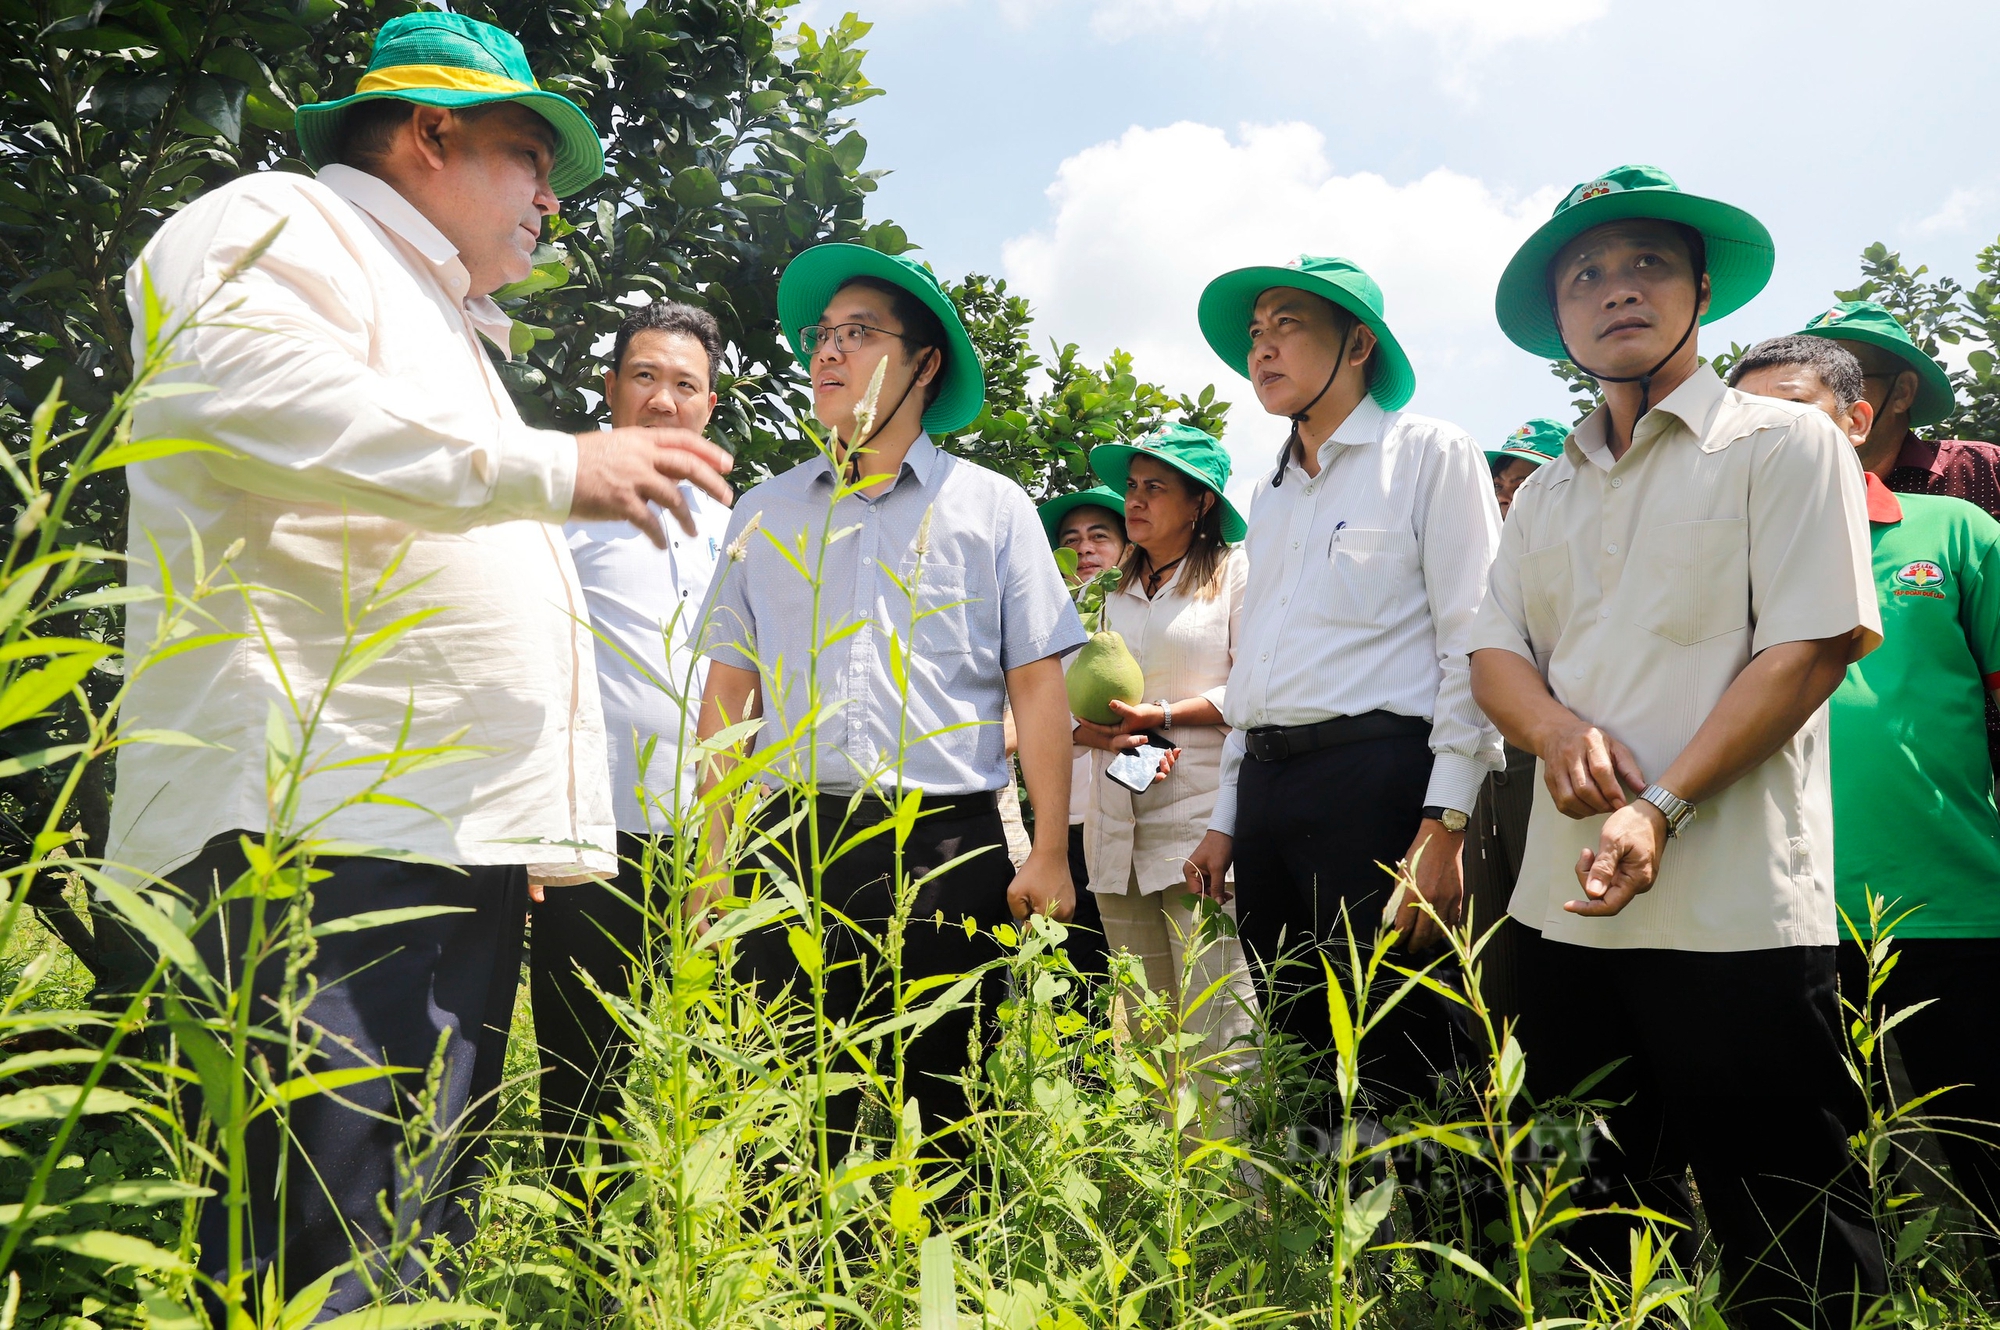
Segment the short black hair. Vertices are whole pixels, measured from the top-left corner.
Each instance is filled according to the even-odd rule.
[[[1732,365],[1727,382],[1734,388],[1746,374],[1766,368],[1800,366],[1812,369],[1826,388],[1834,394],[1838,408],[1844,411],[1862,397],[1863,381],[1862,366],[1856,356],[1837,340],[1810,335],[1789,335],[1768,339],[1755,345]]]
[[[640,332],[651,331],[687,335],[700,343],[706,355],[709,375],[709,387],[713,391],[724,348],[724,342],[716,319],[706,309],[680,302],[656,301],[632,311],[620,325],[616,334],[610,365],[614,373],[621,373],[632,338]]]
[[[1525,454],[1500,452],[1490,460],[1489,470],[1491,477],[1497,479],[1505,469],[1517,463],[1532,466],[1538,465]]]
[[[855,276],[841,283],[835,294],[852,287],[859,287],[884,295],[889,301],[890,312],[902,326],[902,336],[913,355],[925,349],[936,350],[939,368],[925,389],[924,404],[926,408],[933,404],[943,388],[951,354],[944,325],[939,316],[912,292],[893,282],[869,276]]]
[[[375,98],[355,104],[342,113],[337,127],[333,160],[340,164],[371,173],[376,170],[388,152],[396,134],[410,119],[415,109],[414,103],[399,98]],[[503,101],[451,108],[459,121],[472,121],[507,103]],[[558,143],[553,126],[548,128],[548,139],[552,148]]]

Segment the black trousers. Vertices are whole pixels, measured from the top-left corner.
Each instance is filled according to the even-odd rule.
[[[1982,1220],[1978,1227],[1990,1262],[2000,1258],[2000,1140],[2000,1043],[1991,1036],[1988,1023],[2000,1004],[2000,938],[1897,939],[1900,958],[1875,1000],[1877,1024],[1897,1011],[1927,1001],[1934,1003],[1897,1025],[1891,1035],[1915,1093],[1921,1095],[1950,1086],[1920,1110],[1936,1126],[1936,1136],[1959,1192]],[[1851,941],[1840,944],[1839,970],[1842,993],[1857,1006],[1862,1005],[1868,979],[1860,945]]]
[[[1575,1202],[1586,1207],[1644,1204],[1687,1223],[1694,1214],[1685,1174],[1692,1170],[1710,1231],[1719,1242],[1730,1321],[1745,1327],[1848,1326],[1859,1309],[1887,1288],[1884,1256],[1846,1139],[1860,1126],[1862,1102],[1846,1071],[1835,984],[1835,947],[1795,947],[1728,953],[1589,948],[1552,941],[1514,922],[1521,936],[1521,1037],[1531,1095],[1543,1102],[1570,1094],[1587,1076],[1624,1059],[1588,1096],[1618,1104],[1607,1113],[1610,1137],[1595,1136]],[[1567,1243],[1614,1272],[1628,1269],[1627,1220],[1605,1215],[1578,1223]],[[1694,1245],[1685,1230],[1675,1238],[1679,1259],[1691,1259]]]
[[[1101,979],[1108,974],[1108,951],[1098,902],[1090,887],[1082,824],[1071,824],[1068,836],[1068,861],[1076,902],[1075,910],[1068,926],[1069,937],[1064,949],[1074,967],[1086,977]]]
[[[1536,780],[1536,755],[1507,744],[1503,769],[1490,773],[1481,786],[1469,824],[1463,859],[1466,898],[1476,928],[1482,936],[1506,913],[1523,860]],[[1482,951],[1479,966],[1485,998],[1495,1015],[1504,1017],[1518,1014],[1517,977],[1519,960],[1513,944],[1514,930],[1504,928]]]
[[[660,966],[670,940],[661,933],[663,902],[640,867],[648,847],[644,837],[618,832],[619,869],[614,881],[547,888],[544,901],[531,905],[529,939],[531,994],[540,1069],[539,1096],[545,1162],[557,1187],[580,1199],[575,1171],[590,1136],[597,1136],[603,1161],[614,1162],[623,1152],[600,1124],[619,1104],[619,1085],[634,1053],[630,1042],[582,976],[586,974],[606,993],[643,999],[647,982]]]
[[[1273,762],[1245,758],[1239,774],[1235,855],[1238,931],[1259,984],[1262,1007],[1270,1024],[1318,1053],[1314,1075],[1333,1085],[1333,1046],[1320,951],[1345,971],[1349,922],[1365,959],[1395,880],[1383,867],[1404,859],[1417,833],[1433,757],[1423,737],[1398,736],[1354,743]],[[1465,1042],[1448,1001],[1420,988],[1409,994],[1369,1035],[1361,1053],[1363,1088],[1375,1113],[1385,1114],[1434,1094],[1439,1076],[1458,1064]],[[1330,1092],[1309,1120],[1327,1130],[1338,1118],[1337,1099]],[[1378,1003],[1402,980],[1391,974],[1371,1000]],[[1456,966],[1433,971],[1446,984],[1457,982]]]
[[[291,1107],[282,1227],[278,1212],[280,1122],[276,1113],[264,1113],[249,1127],[249,1252],[259,1276],[282,1257],[284,1297],[360,1255],[378,1284],[420,1292],[421,1267],[406,1256],[398,1269],[386,1269],[386,1250],[395,1238],[469,1240],[473,1225],[465,1203],[483,1171],[484,1134],[495,1112],[519,972],[527,893],[525,869],[517,866],[450,868],[364,858],[328,858],[316,863],[332,875],[313,886],[314,925],[367,911],[442,905],[466,911],[322,936],[307,970],[320,987],[304,1018],[321,1032],[315,1071],[388,1065],[428,1069],[441,1049],[443,1076],[431,1123],[414,1116],[425,1072],[373,1079],[297,1100]],[[198,903],[227,888],[246,868],[235,834],[214,843],[169,878]],[[194,939],[212,973],[239,972],[252,903],[232,900]],[[226,1210],[219,1198],[205,1206],[200,1227],[202,1271],[224,1278],[228,1255]],[[373,1299],[366,1280],[350,1268],[336,1278],[320,1320],[364,1306]],[[255,993],[275,996],[283,981],[283,954],[255,975]],[[266,904],[267,927],[281,919],[285,901]],[[395,1235],[381,1214],[384,1201],[394,1215]],[[416,1155],[407,1147],[406,1125],[418,1143]]]
[[[917,892],[905,932],[903,981],[968,973],[1004,954],[991,929],[1013,920],[1006,895],[1014,875],[998,811],[945,810],[919,817],[904,847],[904,872],[914,881],[965,854],[977,855],[924,883]],[[894,914],[893,835],[874,835],[824,867],[820,887],[829,918],[821,943],[828,1020],[852,1025],[885,1017],[893,1008],[886,967],[877,948]],[[987,1041],[987,1016],[1006,994],[1006,972],[997,966],[975,991],[979,1010],[961,1010],[940,1019],[905,1045],[906,1094],[918,1098],[925,1132],[934,1134],[967,1115],[968,1099],[962,1086],[954,1083],[974,1061],[968,1050]],[[786,925],[751,934],[740,942],[736,968],[767,1003],[789,987],[794,1000],[808,1002],[811,989],[788,939]],[[843,800],[822,799],[805,816],[818,821],[822,856],[863,827],[887,817],[887,807],[870,797],[850,816]],[[863,1096],[857,1091],[835,1095],[827,1108],[836,1161],[857,1129]],[[762,851],[810,889],[808,833],[805,818],[783,836],[789,858],[779,859],[768,846]],[[745,897],[765,891],[754,855],[745,856],[736,890]],[[759,826],[773,830],[793,814],[791,805],[775,800],[759,813]],[[811,1031],[800,1029],[797,1057],[810,1052]],[[886,1077],[892,1064],[885,1045],[875,1063]],[[851,921],[852,928],[832,920],[833,911]],[[836,1066],[837,1071],[861,1070],[850,1061]],[[935,1146],[962,1151],[948,1138]],[[969,937],[964,922],[968,917],[978,926]]]

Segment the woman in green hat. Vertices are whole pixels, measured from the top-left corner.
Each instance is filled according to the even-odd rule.
[[[1145,675],[1141,701],[1110,700],[1117,723],[1108,725],[1077,717],[1076,742],[1096,750],[1083,836],[1092,894],[1101,913],[1107,947],[1139,957],[1148,989],[1182,1001],[1222,984],[1186,1022],[1202,1035],[1202,1046],[1179,1055],[1181,1079],[1197,1085],[1209,1110],[1218,1109],[1218,1077],[1239,1070],[1251,1056],[1255,994],[1235,930],[1204,945],[1200,917],[1184,887],[1182,866],[1206,832],[1218,792],[1227,727],[1221,709],[1235,651],[1247,565],[1233,547],[1245,534],[1245,522],[1225,494],[1231,459],[1218,440],[1192,426],[1171,424],[1132,444],[1101,444],[1089,454],[1092,471],[1111,492],[1123,492],[1127,544],[1119,585],[1105,600],[1101,629],[1120,636]],[[1166,777],[1138,794],[1105,774],[1115,756],[1149,741],[1169,747],[1174,759]],[[1205,1134],[1230,1130],[1228,1119],[1215,1119]]]
[[[1033,847],[1017,871],[1009,862],[997,796],[1011,784],[1003,717],[1011,704],[1027,795],[1038,811],[1066,808],[1073,749],[1061,661],[1085,636],[1030,499],[1014,481],[941,451],[929,435],[969,424],[984,401],[984,371],[954,306],[926,267],[858,245],[833,243],[811,248],[788,265],[778,288],[779,319],[811,382],[815,414],[831,436],[827,451],[757,486],[737,502],[711,614],[710,659],[698,732],[705,739],[752,715],[764,719],[756,748],[771,777],[758,824],[794,855],[794,881],[818,869],[828,916],[818,942],[824,956],[876,957],[898,908],[909,908],[904,980],[970,973],[1002,957],[994,929],[1035,912],[1067,920],[1073,904],[1063,816],[1037,817]],[[943,1016],[909,1041],[902,1062],[934,1148],[962,1154],[964,1138],[944,1130],[967,1111],[961,1077],[977,1016],[968,1009]],[[782,927],[744,938],[738,960],[767,994],[801,978],[797,957]],[[824,865],[811,864],[806,847],[838,845],[851,828],[888,819],[908,792],[920,791],[919,816],[908,837],[874,836]],[[882,1014],[883,987],[851,965],[838,970],[827,1016],[852,1021]],[[830,1109],[841,1156],[861,1121],[859,1091],[840,1096]],[[757,868],[743,864],[738,895],[764,891]],[[914,908],[896,897],[898,868],[917,884]],[[1004,986],[1004,968],[988,971],[985,1011]],[[707,788],[730,766],[718,761]]]

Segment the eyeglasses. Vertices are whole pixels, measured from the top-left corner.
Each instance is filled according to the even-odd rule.
[[[872,333],[903,339],[904,334],[855,322],[832,325],[811,325],[801,328],[798,333],[799,345],[808,356],[815,354],[826,342],[831,341],[834,349],[843,354],[853,353],[861,348]]]

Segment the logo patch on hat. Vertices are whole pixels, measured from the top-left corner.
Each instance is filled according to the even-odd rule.
[[[1848,312],[1837,306],[1828,310],[1814,321],[1813,326],[1825,326],[1840,322],[1846,317]]]
[[[1921,589],[1935,589],[1941,587],[1947,578],[1940,564],[1927,560],[1913,560],[1895,572],[1894,579],[1899,585]]]
[[[1587,201],[1593,198],[1620,191],[1622,187],[1609,180],[1600,179],[1581,186],[1571,201],[1572,205]]]

